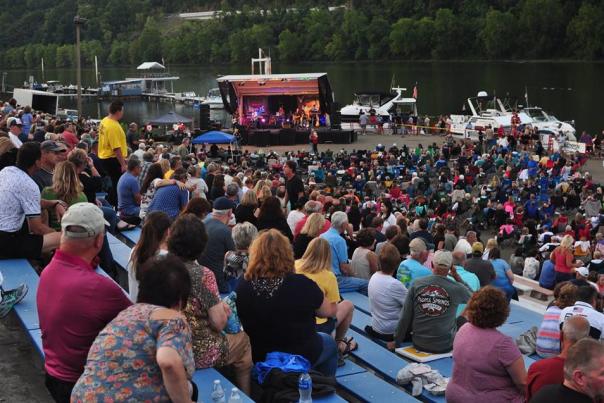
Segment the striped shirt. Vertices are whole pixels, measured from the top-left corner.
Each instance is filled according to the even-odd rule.
[[[556,306],[551,306],[545,312],[543,321],[537,333],[536,347],[536,351],[539,356],[543,358],[550,358],[560,354],[560,329],[559,320],[562,310]]]

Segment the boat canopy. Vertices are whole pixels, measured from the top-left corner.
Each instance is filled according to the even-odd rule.
[[[157,62],[144,62],[137,67],[137,70],[144,70],[161,69],[165,69],[165,66]]]

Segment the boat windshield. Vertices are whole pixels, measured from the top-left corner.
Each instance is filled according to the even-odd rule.
[[[533,119],[534,121],[539,122],[546,122],[551,120],[549,116],[542,110],[540,109],[527,108],[523,110],[523,111]]]
[[[217,97],[221,97],[220,90],[217,88],[213,88],[208,91],[208,97],[213,98]]]

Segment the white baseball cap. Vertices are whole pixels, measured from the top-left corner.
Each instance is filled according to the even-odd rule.
[[[91,238],[105,232],[105,227],[110,224],[105,220],[101,209],[93,203],[85,203],[77,203],[70,206],[64,215],[61,221],[62,230],[64,235],[69,238]]]
[[[580,275],[584,277],[588,277],[589,275],[589,271],[587,267],[582,266],[575,269],[576,272],[580,274]]]

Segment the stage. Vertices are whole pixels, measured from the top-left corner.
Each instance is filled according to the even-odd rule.
[[[309,129],[278,128],[268,129],[244,129],[241,132],[242,145],[247,145],[260,147],[281,146],[304,144],[309,144],[309,139],[310,133]],[[335,144],[350,144],[357,141],[357,133],[352,130],[331,129],[322,127],[316,129],[319,139],[319,144],[324,144],[328,143]]]

